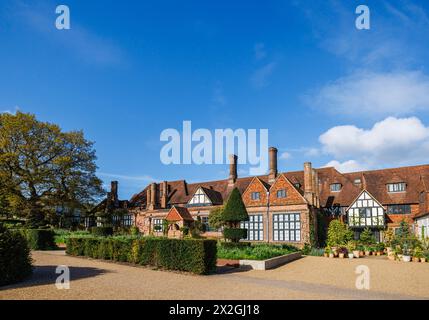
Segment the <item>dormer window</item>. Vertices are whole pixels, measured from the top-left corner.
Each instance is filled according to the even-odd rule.
[[[294,186],[299,189],[301,186],[301,184],[299,183],[295,183]]]
[[[277,198],[286,198],[286,190],[284,189],[280,189],[282,190],[277,190]]]
[[[358,178],[354,180],[354,184],[356,185],[360,185],[362,182],[360,178]]]
[[[260,192],[252,192],[251,195],[251,199],[254,200],[260,200]]]
[[[341,191],[341,189],[342,185],[339,183],[334,183],[330,185],[330,188],[331,192],[337,192]]]
[[[406,183],[402,182],[400,183],[389,183],[387,184],[387,188],[388,192],[405,192],[406,190]]]

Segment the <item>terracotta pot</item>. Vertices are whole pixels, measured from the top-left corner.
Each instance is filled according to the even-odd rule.
[[[343,259],[344,257],[344,253],[339,253],[339,258]]]
[[[328,257],[329,256],[328,253],[324,253],[324,257]]]
[[[365,251],[359,251],[359,256],[362,257],[365,255],[364,252]]]
[[[420,258],[421,263],[422,262],[426,262],[426,258]]]
[[[365,256],[370,256],[370,254],[371,252],[369,251],[365,251]]]
[[[420,258],[416,257],[413,257],[412,260],[414,262],[420,262]]]
[[[376,253],[378,255],[376,256],[381,256],[382,253],[380,251]]]

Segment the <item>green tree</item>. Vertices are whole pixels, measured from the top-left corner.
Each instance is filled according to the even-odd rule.
[[[222,219],[228,228],[224,228],[224,237],[232,241],[233,242],[237,242],[241,239],[246,237],[247,229],[240,229],[239,226],[240,222],[250,220],[245,206],[242,200],[240,192],[238,188],[234,188],[229,197],[222,212]]]
[[[334,246],[343,246],[347,244],[347,242],[353,239],[353,233],[344,223],[339,220],[335,219],[330,222],[328,230],[327,245],[331,247]]]
[[[376,241],[374,236],[373,235],[372,231],[367,227],[361,233],[359,238],[362,243],[362,244],[366,245],[370,245],[375,243]]]
[[[216,207],[211,210],[208,217],[208,223],[211,228],[215,229],[219,229],[225,225],[225,221],[224,223],[222,212],[223,212],[223,207]]]
[[[103,194],[102,181],[95,176],[96,166],[95,162],[96,158],[93,143],[85,139],[82,131],[62,132],[58,125],[38,121],[34,115],[18,112],[14,114],[0,114],[0,180],[8,198],[13,200],[12,205],[28,218],[28,222],[31,227],[36,227],[46,223],[45,218],[54,212],[56,207],[61,206],[75,208],[94,201]]]

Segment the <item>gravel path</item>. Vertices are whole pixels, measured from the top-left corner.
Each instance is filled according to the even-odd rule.
[[[370,258],[350,260],[331,259],[316,257],[306,257],[276,269],[267,271],[244,271],[236,269],[223,270],[220,274],[201,276],[175,272],[159,271],[146,268],[76,257],[66,256],[63,251],[51,251],[47,252],[32,252],[36,267],[32,278],[22,283],[0,288],[0,299],[159,299],[163,300],[200,299],[332,299],[429,299],[429,263],[409,263],[393,262],[383,258]],[[70,267],[71,279],[70,290],[58,290],[54,285],[56,277],[55,268],[59,265],[66,265]],[[359,265],[367,265],[370,271],[370,290],[356,290],[355,285],[356,277],[355,268]]]

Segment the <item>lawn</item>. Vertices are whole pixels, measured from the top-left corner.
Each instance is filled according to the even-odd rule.
[[[218,245],[218,250],[217,257],[220,259],[243,260],[264,260],[279,256],[280,256],[300,251],[297,248],[289,245],[258,244],[252,244],[251,246],[245,247],[239,247],[235,248],[225,247],[221,245]]]

